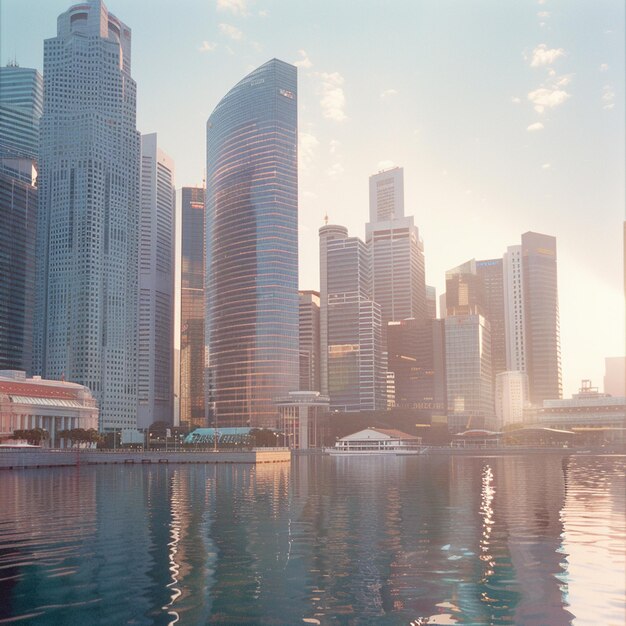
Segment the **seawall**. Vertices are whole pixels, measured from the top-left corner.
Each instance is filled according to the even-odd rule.
[[[108,451],[81,449],[77,450],[64,450],[48,449],[0,450],[0,469],[13,469],[108,464],[188,464],[200,463],[209,464],[217,463],[228,464],[249,464],[287,462],[291,460],[291,451],[286,448],[261,448],[245,451],[196,452],[192,451]]]

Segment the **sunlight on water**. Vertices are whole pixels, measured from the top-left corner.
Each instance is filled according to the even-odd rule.
[[[0,624],[258,624],[502,624],[528,626],[596,625],[619,626],[625,623],[626,482],[624,457],[554,456],[467,458],[353,458],[299,457],[290,465],[240,466],[89,467],[0,472]]]

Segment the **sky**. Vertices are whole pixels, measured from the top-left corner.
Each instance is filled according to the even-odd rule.
[[[427,283],[444,292],[445,271],[469,259],[498,258],[528,230],[557,237],[560,317],[564,397],[576,392],[583,377],[603,387],[604,357],[625,355],[623,223],[625,218],[625,12],[622,0],[315,0],[109,0],[107,8],[132,29],[132,74],[138,85],[138,129],[143,133],[158,132],[160,147],[175,159],[177,187],[202,184],[205,167],[205,123],[222,96],[251,70],[274,57],[298,65],[300,284],[301,289],[319,289],[318,229],[327,213],[330,222],[347,226],[351,235],[363,236],[368,214],[368,177],[381,169],[396,165],[404,167],[406,214],[414,216],[424,242]],[[56,17],[71,5],[60,0],[0,0],[0,64],[15,59],[21,66],[43,68],[43,39],[56,35]]]

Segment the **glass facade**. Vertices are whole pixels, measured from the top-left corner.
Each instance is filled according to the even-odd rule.
[[[182,187],[182,226],[181,313],[180,368],[180,418],[181,424],[198,427],[206,426],[204,383],[205,324],[204,315],[205,236],[204,188]]]
[[[476,272],[481,280],[484,295],[485,315],[489,319],[491,331],[492,365],[494,380],[497,374],[506,370],[506,358],[504,286],[503,259],[494,259],[476,261]]]
[[[206,329],[209,420],[220,425],[276,426],[278,416],[275,399],[299,388],[298,316],[297,72],[295,67],[274,58],[253,71],[230,90],[213,111],[207,123],[206,256]]]

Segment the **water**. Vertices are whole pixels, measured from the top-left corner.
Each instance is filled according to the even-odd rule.
[[[291,465],[239,466],[108,466],[0,472],[0,623],[39,625],[198,624],[412,624],[420,618],[430,624],[600,625],[622,626],[626,620],[624,597],[626,538],[626,456],[536,456],[494,457],[351,458],[299,457]]]

